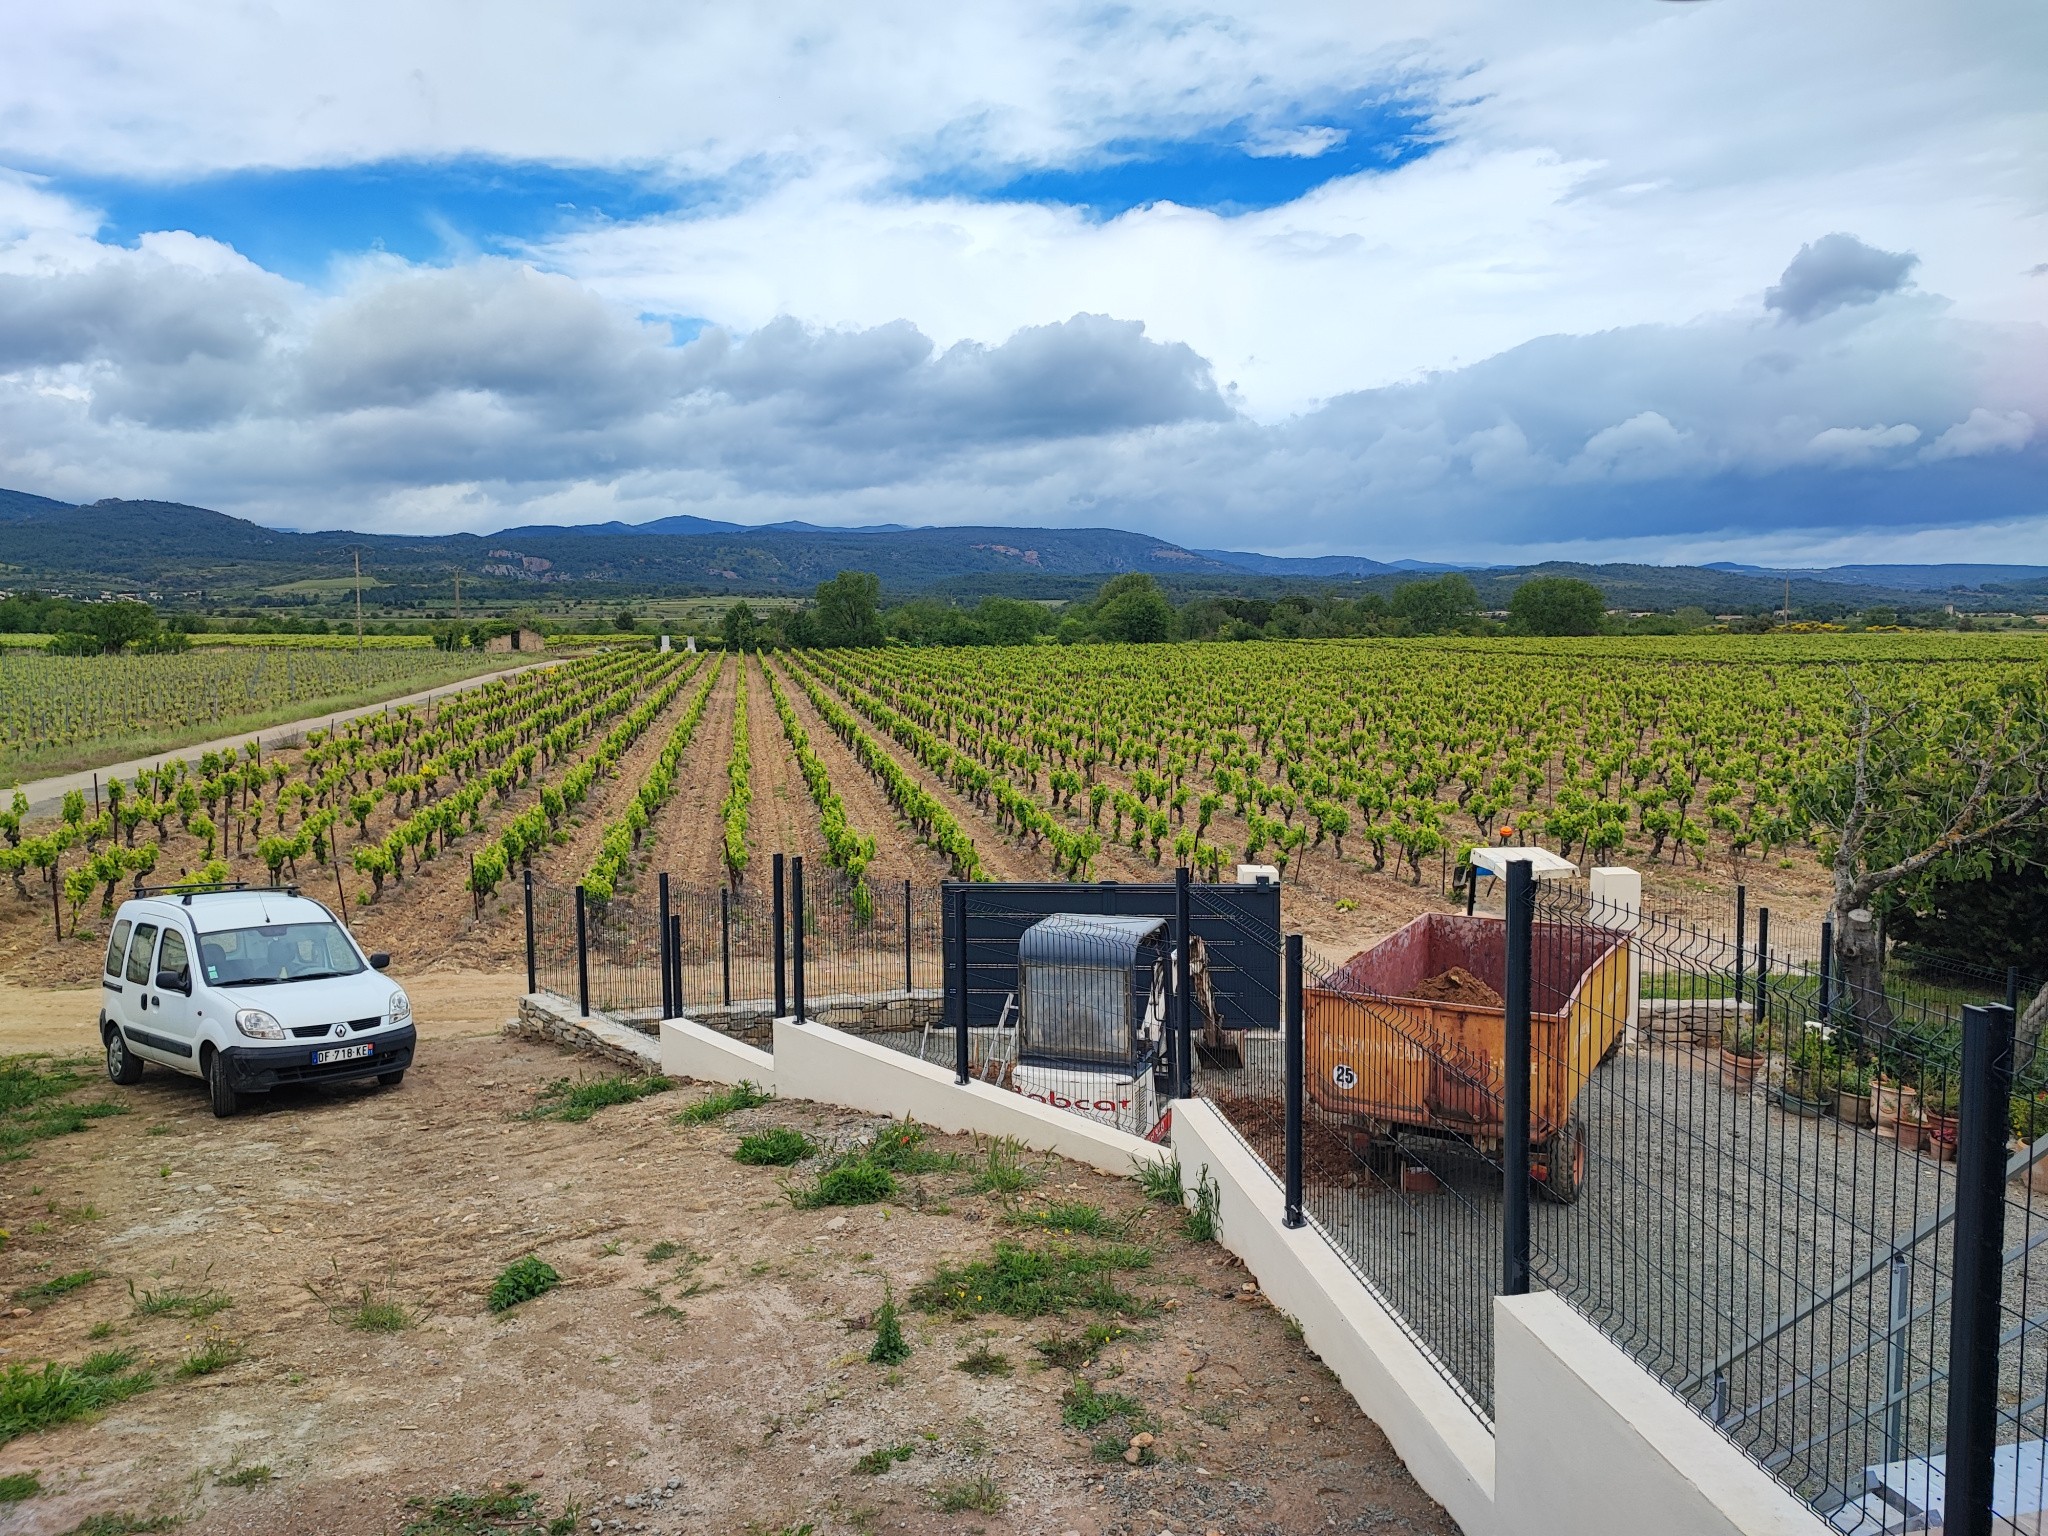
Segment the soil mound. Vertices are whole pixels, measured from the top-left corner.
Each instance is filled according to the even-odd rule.
[[[1420,1000],[1445,1002],[1459,1005],[1497,1007],[1504,1005],[1501,995],[1485,982],[1462,967],[1455,966],[1424,980],[1408,991],[1407,996]]]

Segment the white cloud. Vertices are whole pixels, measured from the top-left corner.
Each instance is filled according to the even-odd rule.
[[[1328,126],[1310,126],[1293,129],[1268,129],[1247,140],[1244,146],[1247,153],[1258,158],[1317,158],[1343,145],[1349,137],[1348,131]]]
[[[1907,423],[1888,426],[1852,427],[1830,427],[1815,434],[1807,444],[1809,455],[1823,461],[1841,464],[1866,464],[1884,457],[1888,450],[1909,445],[1921,437],[1920,428]]]
[[[2032,439],[2037,423],[2024,411],[1995,412],[1977,406],[1967,418],[1944,431],[1921,451],[1920,458],[1931,461],[1949,458],[2018,451]]]

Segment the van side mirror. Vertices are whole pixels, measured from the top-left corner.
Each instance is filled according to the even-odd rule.
[[[177,970],[160,970],[156,973],[155,986],[159,991],[176,992],[189,996],[191,988],[188,969],[181,968]]]
[[[368,957],[371,967],[380,972],[387,969],[392,958],[388,952],[373,952]]]

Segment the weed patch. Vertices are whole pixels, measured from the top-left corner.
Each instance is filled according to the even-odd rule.
[[[1061,1245],[1032,1249],[1016,1242],[998,1241],[991,1259],[960,1266],[944,1265],[912,1292],[911,1302],[921,1309],[965,1319],[991,1312],[1017,1317],[1059,1315],[1073,1307],[1138,1316],[1152,1310],[1153,1303],[1120,1289],[1113,1278],[1115,1271],[1145,1268],[1151,1261],[1150,1249],[1122,1243],[1089,1252]]]
[[[893,1173],[906,1175],[955,1170],[961,1165],[958,1154],[937,1151],[925,1145],[928,1133],[924,1127],[906,1119],[892,1124],[879,1133],[873,1142],[861,1155],[864,1160]]]
[[[868,1355],[868,1362],[885,1365],[897,1365],[908,1359],[912,1351],[902,1333],[900,1314],[891,1291],[885,1290],[885,1299],[875,1318],[876,1340]]]
[[[819,1148],[799,1131],[786,1127],[775,1127],[768,1130],[743,1136],[734,1154],[735,1160],[742,1164],[757,1166],[791,1166],[816,1154]]]
[[[392,1300],[378,1296],[367,1284],[360,1288],[356,1301],[340,1309],[337,1320],[353,1331],[372,1333],[394,1333],[406,1331],[416,1326],[420,1319],[419,1314]]]
[[[43,1492],[39,1474],[34,1471],[0,1475],[0,1504],[22,1502]]]
[[[488,1296],[488,1308],[495,1313],[502,1312],[554,1289],[561,1283],[561,1277],[555,1269],[534,1255],[528,1255],[507,1266],[494,1281]]]
[[[914,1455],[915,1447],[909,1444],[899,1444],[890,1446],[880,1447],[861,1456],[854,1465],[854,1471],[863,1475],[878,1476],[886,1472],[897,1463],[906,1462]]]
[[[935,1509],[948,1513],[971,1512],[993,1514],[1003,1510],[1007,1501],[1006,1496],[995,1483],[991,1475],[983,1473],[974,1477],[937,1484],[929,1491]]]
[[[0,1161],[14,1161],[28,1156],[31,1142],[83,1131],[90,1121],[129,1112],[124,1104],[98,1100],[82,1104],[59,1102],[88,1085],[92,1079],[83,1072],[90,1063],[42,1056],[16,1056],[0,1059]]]
[[[1063,1201],[1032,1208],[1013,1208],[1006,1212],[1004,1219],[1011,1224],[1060,1236],[1081,1236],[1099,1238],[1119,1236],[1127,1229],[1127,1222],[1110,1216],[1100,1207],[1081,1201]]]
[[[977,1378],[986,1378],[1011,1375],[1012,1365],[1007,1356],[994,1350],[984,1341],[957,1362],[955,1368]]]
[[[248,1488],[264,1486],[275,1480],[275,1472],[266,1463],[239,1468],[216,1478],[216,1486],[236,1488]]]
[[[137,1356],[131,1351],[98,1352],[74,1368],[51,1363],[38,1370],[11,1364],[0,1377],[0,1444],[53,1425],[78,1420],[135,1396],[156,1384],[152,1370],[130,1371]]]
[[[647,1249],[642,1257],[650,1264],[664,1262],[682,1251],[681,1245],[665,1239],[656,1242]]]
[[[1095,1323],[1087,1326],[1081,1333],[1074,1335],[1050,1335],[1033,1346],[1049,1366],[1077,1371],[1091,1363],[1108,1344],[1127,1336],[1130,1331],[1114,1323]]]
[[[179,1523],[176,1518],[169,1516],[142,1517],[126,1513],[103,1513],[90,1516],[67,1532],[63,1536],[141,1536],[145,1533],[157,1533],[171,1530]]]
[[[841,1160],[821,1171],[810,1184],[785,1186],[786,1196],[797,1209],[816,1209],[825,1207],[870,1204],[889,1198],[897,1192],[897,1181],[889,1169],[856,1155]]]
[[[474,1495],[457,1492],[429,1501],[418,1497],[407,1500],[408,1506],[422,1515],[402,1528],[402,1536],[568,1536],[577,1526],[574,1508],[552,1519],[542,1512],[537,1496],[524,1491],[523,1485],[514,1483],[486,1493]]]
[[[15,1293],[15,1300],[32,1308],[38,1309],[105,1276],[100,1271],[88,1269],[61,1276],[25,1288]]]
[[[1220,1190],[1205,1166],[1201,1172],[1194,1204],[1188,1208],[1183,1218],[1183,1230],[1190,1240],[1197,1242],[1212,1242],[1217,1239],[1219,1231]]]
[[[573,1123],[587,1121],[601,1109],[633,1102],[645,1097],[667,1091],[673,1086],[668,1078],[658,1075],[635,1076],[618,1075],[574,1080],[567,1078],[555,1079],[543,1088],[534,1107],[522,1113],[519,1118],[529,1120],[551,1120]]]
[[[1098,1392],[1093,1384],[1085,1380],[1077,1380],[1062,1397],[1061,1420],[1069,1427],[1085,1433],[1091,1433],[1116,1417],[1137,1423],[1143,1416],[1142,1405],[1134,1398],[1115,1392]]]
[[[774,1095],[748,1080],[743,1080],[737,1084],[715,1091],[705,1098],[685,1108],[673,1117],[674,1123],[696,1125],[710,1123],[733,1113],[770,1102]]]

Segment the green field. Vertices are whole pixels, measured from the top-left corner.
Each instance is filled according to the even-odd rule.
[[[280,638],[284,644],[236,643],[172,655],[73,658],[0,647],[0,785],[126,759],[439,687],[481,672],[519,663],[517,656],[438,652],[423,644],[349,646],[304,644],[330,637],[248,637],[211,637],[246,642]]]

